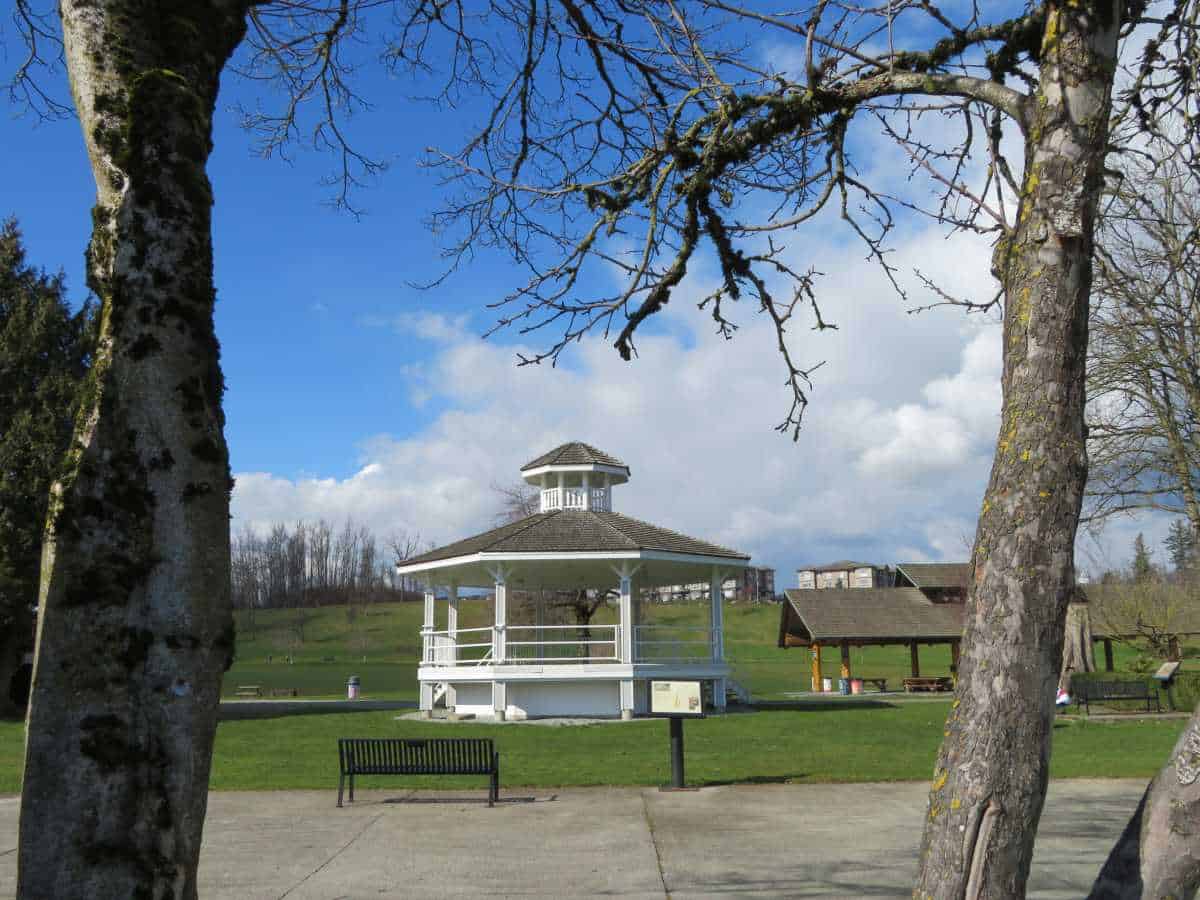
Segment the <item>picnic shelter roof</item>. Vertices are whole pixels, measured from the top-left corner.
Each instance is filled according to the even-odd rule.
[[[863,643],[876,644],[921,642],[942,643],[958,640],[962,632],[964,605],[959,603],[937,603],[930,600],[917,588],[877,588],[871,589],[821,590],[788,589],[782,606],[778,647],[818,644]]]

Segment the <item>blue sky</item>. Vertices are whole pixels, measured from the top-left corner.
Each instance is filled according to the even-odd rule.
[[[230,107],[247,89],[227,77],[219,104],[210,173],[215,188],[214,233],[218,293],[217,324],[227,382],[227,433],[237,482],[234,529],[299,518],[356,518],[381,533],[408,532],[438,544],[490,526],[498,502],[490,484],[512,482],[520,465],[562,440],[587,440],[629,462],[635,478],[613,496],[617,510],[751,552],[790,586],[796,566],[847,557],[884,561],[965,559],[990,461],[999,409],[999,331],[994,322],[943,311],[912,317],[845,232],[825,228],[796,238],[797,259],[820,262],[825,310],[841,330],[818,338],[800,327],[792,337],[802,359],[827,359],[817,378],[807,427],[796,445],[773,432],[788,403],[769,327],[751,315],[732,344],[714,338],[707,315],[690,307],[712,273],[700,268],[640,343],[641,359],[629,366],[601,341],[584,342],[558,370],[514,367],[519,335],[478,338],[493,320],[484,305],[523,278],[510,262],[486,252],[435,290],[412,288],[441,272],[440,245],[423,223],[442,198],[436,177],[416,165],[427,145],[452,145],[471,123],[471,110],[444,110],[408,99],[413,87],[374,68],[361,84],[374,106],[351,123],[358,142],[389,161],[389,169],[355,199],[366,211],[360,219],[324,206],[329,158],[299,151],[291,162],[255,156]],[[40,123],[9,112],[0,122],[0,160],[7,174],[0,213],[18,216],[31,260],[49,269],[65,269],[76,302],[84,297],[83,261],[94,191],[76,121]],[[991,291],[986,242],[961,237],[948,244],[937,230],[912,222],[896,236],[896,259],[911,282],[913,266],[976,295]],[[1157,545],[1162,522],[1119,523],[1100,555],[1119,565],[1138,527]],[[868,142],[862,157],[878,177],[902,179],[903,169]]]

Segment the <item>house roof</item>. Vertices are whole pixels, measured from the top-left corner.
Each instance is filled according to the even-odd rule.
[[[879,568],[875,564],[864,562],[859,562],[847,560],[842,560],[822,565],[801,567],[796,571],[808,571],[821,572],[842,571],[863,568]]]
[[[971,572],[970,563],[897,563],[897,571],[915,587],[925,589],[966,588]]]
[[[747,554],[691,537],[617,513],[586,510],[556,510],[535,514],[517,521],[436,549],[403,562],[403,567],[481,553],[493,554],[541,552],[561,552],[566,553],[647,550],[748,560]]]
[[[788,637],[801,644],[859,641],[874,643],[903,643],[915,640],[928,641],[950,641],[961,637],[965,606],[959,603],[935,603],[915,588],[878,588],[870,590],[786,590],[786,602],[782,605],[779,647],[789,646]]]
[[[586,465],[590,464],[611,466],[629,469],[625,463],[613,456],[585,443],[579,442],[568,442],[557,447],[527,463],[521,467],[521,471],[552,465]]]

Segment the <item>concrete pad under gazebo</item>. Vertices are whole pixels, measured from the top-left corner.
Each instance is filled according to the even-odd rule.
[[[901,645],[909,646],[912,677],[910,683],[920,678],[919,645],[949,644],[952,656],[951,672],[956,672],[963,625],[964,604],[955,602],[933,602],[917,588],[889,588],[830,590],[787,590],[782,604],[778,644],[780,648],[804,647],[812,651],[812,690],[821,691],[821,652],[824,647],[837,647],[841,655],[841,678],[851,680],[850,647]]]

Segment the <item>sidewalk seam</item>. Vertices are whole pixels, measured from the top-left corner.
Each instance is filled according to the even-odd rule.
[[[280,895],[278,900],[283,900],[289,895],[325,868],[347,849],[372,826],[382,818],[384,814],[380,813],[370,820],[341,847],[319,866]]]
[[[657,841],[653,819],[650,813],[647,796],[644,790],[641,795],[643,810],[643,816],[648,830],[655,855],[658,872],[665,900],[671,900],[671,895],[667,883],[663,866],[662,857]]]

